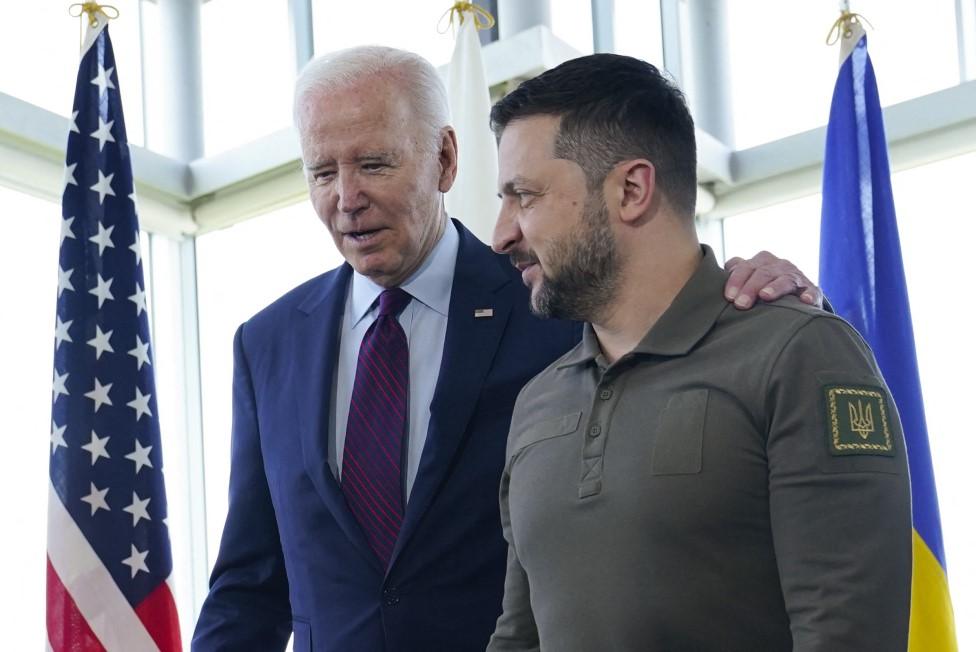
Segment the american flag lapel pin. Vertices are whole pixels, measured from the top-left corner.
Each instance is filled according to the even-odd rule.
[[[474,310],[474,318],[489,318],[493,317],[493,308],[479,308]]]

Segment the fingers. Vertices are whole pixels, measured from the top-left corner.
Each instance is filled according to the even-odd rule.
[[[741,258],[735,257],[726,262],[725,269],[730,272],[725,288],[725,295],[727,300],[734,301],[737,297],[742,287],[755,270],[754,266],[750,263]]]
[[[800,300],[808,304],[816,307],[820,309],[824,309],[824,294],[820,288],[811,284],[811,285],[803,290],[800,295]]]
[[[730,259],[726,264],[726,269],[731,271],[726,284],[725,294],[727,299],[733,302],[738,309],[747,309],[753,306],[757,300],[772,301],[790,294],[798,295],[801,301],[822,308],[823,302],[823,293],[797,267],[787,260],[781,259],[766,251],[761,251],[748,261],[737,257]]]
[[[753,269],[747,280],[742,284],[733,304],[740,309],[747,309],[753,306],[758,299],[772,300],[792,291],[792,281],[786,277],[774,275],[768,266]],[[776,294],[784,287],[788,287],[787,291]]]
[[[724,268],[726,271],[730,271],[734,270],[734,268],[743,263],[747,261],[740,257],[733,257],[725,262]]]

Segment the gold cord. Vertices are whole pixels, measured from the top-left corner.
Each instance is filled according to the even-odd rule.
[[[465,17],[465,12],[471,12],[476,30],[491,29],[495,24],[495,18],[486,10],[482,7],[472,2],[463,2],[459,1],[454,3],[441,17],[438,23],[438,33],[446,33],[447,27],[454,25],[455,17],[458,17],[458,25],[462,25]],[[449,17],[447,26],[442,26],[446,17]]]
[[[97,26],[98,22],[96,15],[98,12],[103,13],[107,18],[112,19],[118,18],[119,12],[117,8],[111,5],[101,5],[96,2],[85,2],[81,3],[75,3],[69,6],[69,14],[73,17],[79,17],[83,14],[88,14],[89,26],[93,28]]]
[[[860,25],[861,19],[870,27],[874,30],[873,26],[863,15],[848,11],[842,11],[840,17],[834,22],[826,39],[826,44],[832,46],[842,39],[850,38],[853,33],[851,28],[855,25]]]

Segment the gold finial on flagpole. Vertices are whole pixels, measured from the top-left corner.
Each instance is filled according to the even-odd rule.
[[[97,13],[103,13],[109,20],[118,18],[119,12],[117,8],[111,5],[103,5],[96,2],[84,2],[82,3],[75,3],[69,6],[69,14],[73,17],[81,17],[83,13],[88,15],[89,26],[93,28],[98,25]]]
[[[458,25],[462,25],[465,17],[465,12],[471,12],[473,15],[474,25],[477,30],[491,29],[495,24],[495,19],[490,12],[475,3],[458,1],[453,4],[449,9],[444,12],[438,22],[438,33],[446,33],[447,27],[441,27],[445,17],[449,17],[448,25],[453,27],[456,16],[458,20]]]
[[[842,39],[847,39],[851,37],[853,33],[853,26],[860,25],[862,20],[873,29],[873,26],[863,15],[849,11],[849,4],[846,2],[842,2],[841,15],[833,24],[826,38],[826,45],[832,46]]]

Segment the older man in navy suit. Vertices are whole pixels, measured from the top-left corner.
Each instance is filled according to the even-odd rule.
[[[312,203],[347,263],[290,291],[242,325],[235,336],[233,439],[229,511],[209,593],[194,635],[193,650],[282,650],[293,631],[295,650],[450,652],[484,650],[500,610],[507,549],[500,530],[497,493],[514,399],[524,383],[578,341],[581,330],[574,322],[536,320],[529,312],[527,291],[506,257],[494,254],[444,211],[442,198],[456,176],[457,140],[449,121],[445,92],[435,70],[418,55],[372,46],[345,51],[310,62],[297,82],[295,111]],[[763,299],[789,291],[819,295],[793,267],[766,256],[765,267],[746,264],[732,277],[750,304],[761,287]]]

